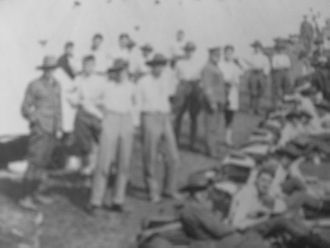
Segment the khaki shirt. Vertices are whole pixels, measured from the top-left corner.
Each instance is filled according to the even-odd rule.
[[[62,129],[62,121],[61,98],[61,93],[60,84],[54,79],[52,79],[52,82],[47,82],[42,77],[31,82],[27,87],[21,109],[22,115],[32,124],[39,124],[44,131],[49,132],[55,132]]]

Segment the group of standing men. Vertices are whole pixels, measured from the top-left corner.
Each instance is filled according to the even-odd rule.
[[[103,48],[103,35],[97,34],[93,37],[91,46],[82,59],[82,69],[78,71],[72,65],[74,43],[70,42],[65,44],[63,55],[58,58],[46,56],[42,66],[38,67],[42,72],[42,76],[29,84],[22,107],[23,116],[29,121],[31,129],[28,153],[29,167],[26,174],[27,196],[21,203],[27,207],[35,207],[36,201],[43,203],[51,200],[44,191],[44,184],[47,180],[46,167],[50,164],[55,139],[69,138],[68,153],[83,165],[85,174],[93,174],[91,197],[88,209],[92,212],[102,207],[109,175],[115,170],[117,175],[114,186],[113,209],[123,211],[126,188],[129,178],[135,127],[141,126],[143,149],[143,161],[145,180],[149,192],[151,202],[159,202],[162,196],[180,198],[176,190],[176,170],[180,163],[177,144],[181,135],[181,123],[185,112],[189,112],[190,120],[190,148],[195,150],[198,119],[199,113],[204,112],[205,120],[205,151],[207,155],[216,158],[219,154],[219,136],[221,116],[224,115],[225,129],[225,143],[229,146],[233,145],[232,130],[235,114],[238,110],[240,96],[239,87],[242,75],[249,70],[248,85],[252,110],[258,114],[260,110],[260,100],[263,95],[268,76],[272,70],[274,102],[291,87],[290,76],[291,61],[282,42],[276,42],[275,53],[270,60],[264,53],[262,44],[258,41],[252,44],[254,54],[249,60],[239,60],[234,55],[234,46],[228,44],[223,48],[216,46],[208,48],[208,61],[199,61],[195,55],[197,47],[193,42],[186,42],[182,29],[176,34],[176,41],[167,57],[154,51],[149,43],[137,49],[135,43],[126,32],[120,35],[117,49],[110,53]],[[158,157],[158,149],[161,142],[165,143],[171,160],[167,165],[163,194],[154,175]],[[72,138],[64,132],[62,126],[62,109],[61,102],[64,97],[76,111]],[[61,68],[74,82],[67,95],[63,96],[59,82],[53,74],[56,68]],[[118,167],[113,168],[114,161]]]

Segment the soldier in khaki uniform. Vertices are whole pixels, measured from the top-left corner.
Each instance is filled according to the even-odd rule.
[[[62,130],[61,95],[60,85],[53,76],[54,71],[57,66],[57,61],[55,57],[50,56],[46,56],[42,65],[37,68],[43,72],[40,78],[33,81],[28,85],[22,107],[22,114],[29,122],[31,131],[29,140],[28,151],[28,156],[29,166],[25,176],[25,180],[27,184],[24,188],[28,190],[26,198],[22,199],[21,205],[27,208],[36,208],[35,201],[36,200],[41,203],[47,203],[52,200],[44,194],[44,183],[47,177],[46,167],[50,164],[52,155],[55,145],[55,139],[61,137],[62,133],[61,128]]]

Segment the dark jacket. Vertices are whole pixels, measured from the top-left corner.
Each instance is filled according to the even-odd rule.
[[[222,105],[225,101],[225,90],[224,81],[222,73],[217,65],[213,64],[209,61],[205,66],[202,71],[201,78],[201,86],[204,92],[206,105],[207,104],[213,104],[222,103]]]

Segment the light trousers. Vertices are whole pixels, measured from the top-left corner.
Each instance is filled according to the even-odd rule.
[[[174,133],[172,126],[170,114],[157,113],[144,113],[142,116],[143,147],[144,159],[144,172],[146,181],[151,197],[156,196],[160,194],[158,184],[155,178],[155,165],[156,167],[160,143],[164,140],[164,146],[167,157],[167,163],[165,163],[164,188],[164,193],[171,194],[176,192],[176,172],[180,162],[178,149]]]
[[[107,188],[107,184],[112,165],[118,157],[118,166],[114,190],[113,204],[123,204],[125,199],[126,188],[128,180],[131,161],[133,138],[134,129],[132,115],[130,114],[121,114],[112,112],[108,112],[105,116],[102,125],[102,130],[100,140],[100,144],[97,165],[94,173],[91,197],[91,204],[97,206],[102,205]]]

